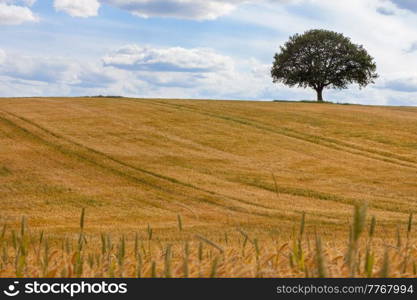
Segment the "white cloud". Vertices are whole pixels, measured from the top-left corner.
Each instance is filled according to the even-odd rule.
[[[399,78],[387,80],[382,84],[380,84],[379,88],[386,89],[399,92],[406,93],[417,93],[417,74],[415,77],[411,77]]]
[[[47,57],[34,57],[9,54],[3,63],[0,67],[0,74],[13,78],[23,80],[53,83],[55,82],[70,83],[76,80],[75,71],[75,65],[70,62],[63,59]]]
[[[36,22],[40,19],[32,12],[30,8],[23,6],[14,5],[13,3],[20,3],[28,5],[32,5],[35,1],[10,1],[0,0],[0,25],[18,25],[27,22]]]
[[[6,59],[6,54],[4,50],[0,49],[0,65],[4,63]]]
[[[415,12],[417,12],[417,2],[414,0],[389,0],[393,3],[399,7],[399,8],[409,10]]]
[[[230,58],[220,55],[209,49],[187,49],[179,47],[167,48],[160,48],[142,47],[135,45],[129,45],[123,47],[112,53],[104,57],[103,61],[106,66],[111,66],[122,69],[136,71],[167,72],[187,72],[202,73],[211,72],[228,69],[231,65]]]
[[[7,4],[14,4],[27,6],[31,6],[37,1],[35,0],[0,0],[0,3]]]
[[[74,17],[84,17],[97,16],[101,4],[105,4],[127,11],[136,16],[144,18],[156,17],[171,18],[194,20],[214,20],[220,17],[228,15],[241,5],[248,4],[270,3],[277,4],[298,3],[304,0],[54,0],[54,6],[57,11],[65,12]],[[37,1],[35,0],[19,0],[22,1]],[[0,0],[1,1],[9,1],[7,0]]]
[[[13,53],[7,55],[4,51],[0,49],[0,75],[5,81],[12,82],[26,83],[29,87],[34,85],[39,86],[44,84],[65,86],[70,89],[73,86],[87,89],[91,88],[106,87],[117,80],[117,71],[106,70],[98,63],[87,63],[67,58],[51,57],[45,56],[39,57],[22,55]]]
[[[269,77],[269,65],[262,64],[255,59],[239,60],[228,56],[222,55],[211,49],[191,49],[175,47],[158,48],[148,47],[142,47],[135,45],[127,45],[105,56],[103,62],[105,68],[117,69],[125,72],[129,78],[142,82],[141,86],[147,86],[142,90],[129,90],[137,96],[160,97],[212,98],[266,99],[271,97],[273,91],[277,91],[280,87],[273,86]]]
[[[246,2],[245,0],[102,0],[103,3],[109,4],[128,11],[140,17],[170,17],[187,19],[208,20],[212,20],[229,13],[239,4]]]
[[[89,17],[96,16],[98,15],[98,11],[100,7],[100,3],[96,0],[54,0],[54,6],[55,10],[67,13],[71,16],[84,18]]]
[[[41,95],[45,96],[60,95],[70,96],[79,95],[96,95],[100,94],[147,97],[162,97],[250,99],[269,98],[274,90],[276,93],[279,89],[270,83],[269,75],[265,72],[269,67],[260,63],[254,59],[239,61],[227,56],[221,55],[209,49],[163,48],[142,47],[131,45],[119,49],[105,56],[100,64],[99,59],[95,62],[84,62],[76,59],[41,56],[32,56],[10,53],[6,55],[0,50],[3,63],[0,63],[0,96],[34,96]]]
[[[247,3],[268,2],[272,2],[276,3],[281,2],[285,3],[291,0],[54,0],[54,5],[56,10],[65,12],[76,17],[85,17],[96,16],[101,3],[113,6],[131,13],[134,15],[145,18],[152,17],[165,17],[195,20],[213,20],[230,13],[240,5]]]

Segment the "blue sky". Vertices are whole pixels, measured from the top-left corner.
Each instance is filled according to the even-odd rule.
[[[99,0],[0,0],[0,96],[52,96],[117,95],[142,97],[234,99],[262,100],[283,99],[294,100],[315,98],[314,91],[273,84],[269,74],[273,56],[290,35],[314,28],[324,28],[344,33],[356,43],[363,44],[377,62],[380,77],[375,84],[364,89],[353,86],[346,90],[327,90],[324,97],[330,101],[382,105],[417,105],[417,0],[355,0],[345,1],[323,0]]]

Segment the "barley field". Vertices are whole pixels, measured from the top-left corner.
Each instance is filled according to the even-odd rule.
[[[413,216],[417,199],[417,107],[382,107],[305,103],[107,98],[0,98],[0,225],[0,277],[378,277],[415,277],[417,273],[416,235]]]

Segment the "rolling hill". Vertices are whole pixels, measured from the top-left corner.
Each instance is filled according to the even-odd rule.
[[[93,232],[109,232],[132,231],[152,224],[158,230],[169,233],[177,226],[177,216],[181,215],[187,227],[209,234],[237,226],[254,231],[277,230],[288,233],[304,211],[310,223],[325,232],[345,231],[354,203],[368,202],[370,212],[380,223],[388,225],[407,221],[407,215],[417,208],[417,108],[403,107],[387,107],[302,103],[108,98],[14,98],[0,100],[0,180],[1,222],[15,224],[25,215],[33,228],[47,228],[57,233],[77,231],[80,208],[86,207],[88,228]]]

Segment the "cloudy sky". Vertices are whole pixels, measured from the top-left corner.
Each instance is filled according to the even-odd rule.
[[[0,96],[51,96],[116,95],[144,97],[236,99],[260,100],[283,99],[315,99],[313,91],[272,84],[269,72],[274,54],[290,35],[314,28],[324,28],[344,33],[356,43],[363,44],[377,62],[380,77],[374,85],[361,90],[354,86],[342,91],[334,90],[325,91],[325,99],[339,102],[385,105],[417,105],[417,0],[352,0],[346,1],[324,0],[0,0]]]

